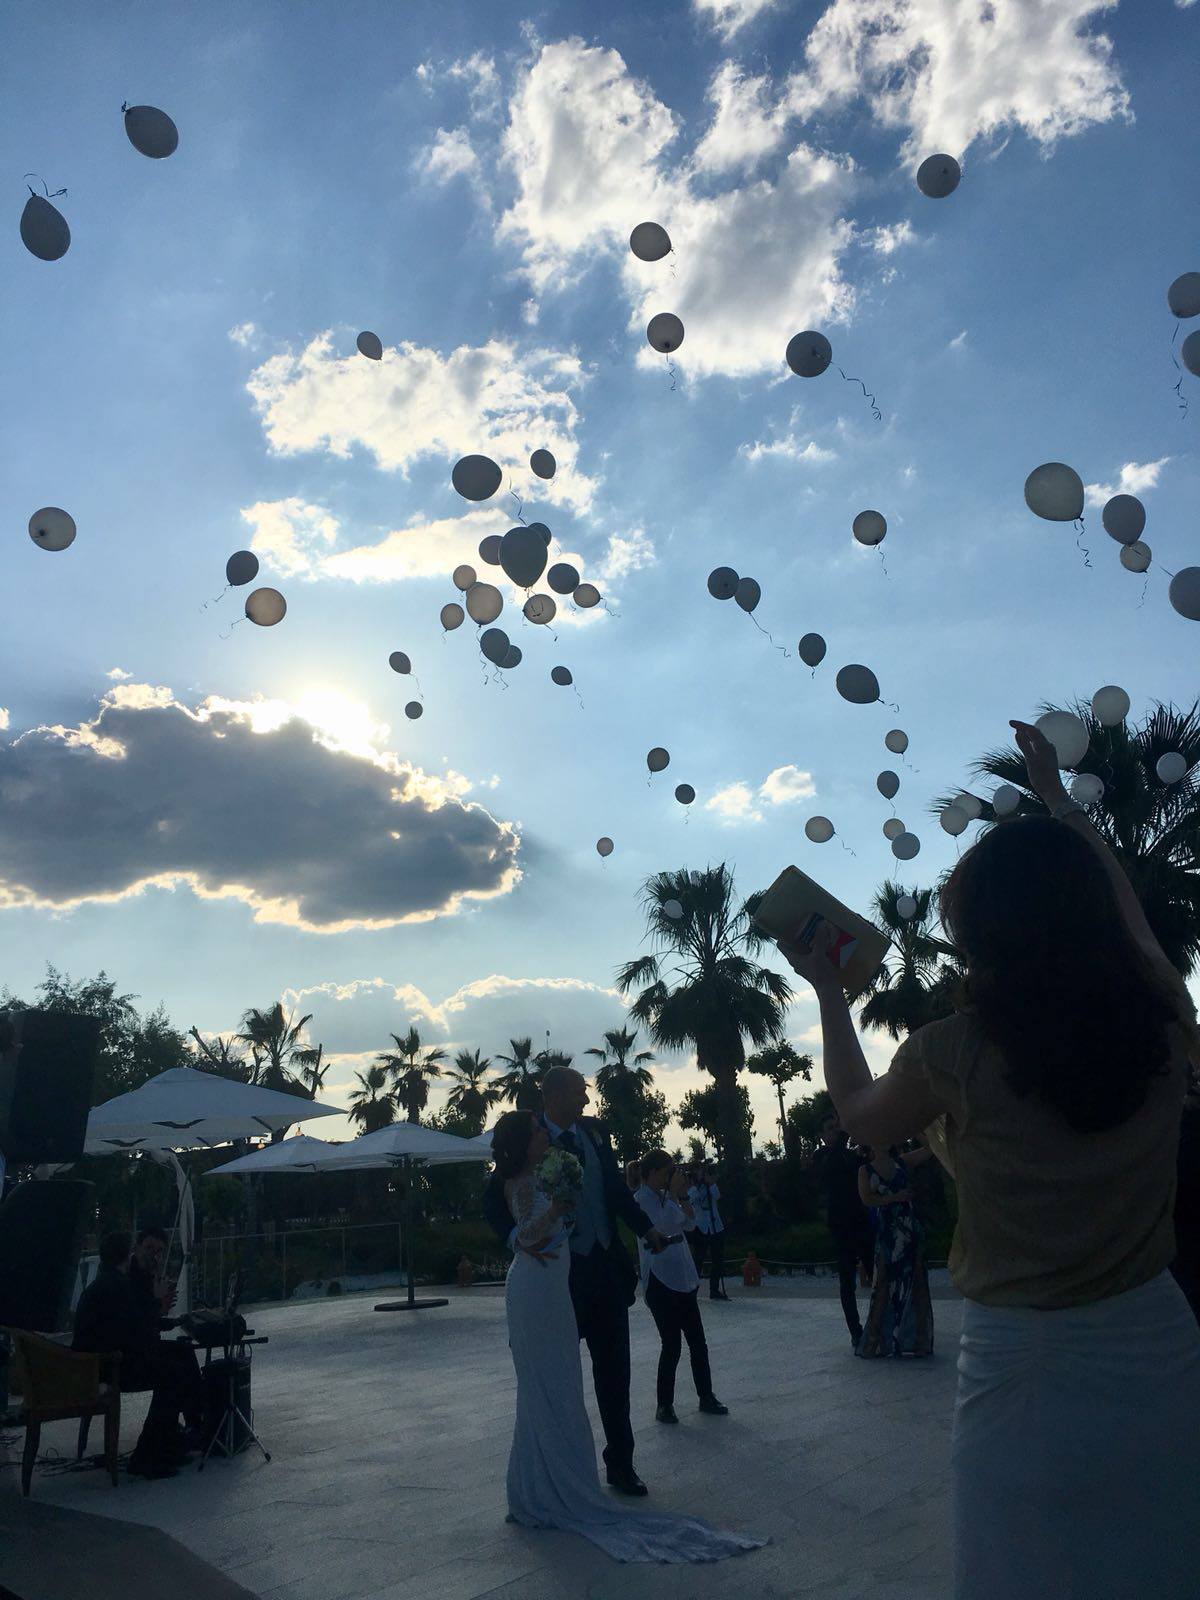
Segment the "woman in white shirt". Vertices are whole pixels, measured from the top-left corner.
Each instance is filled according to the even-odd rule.
[[[700,1411],[713,1415],[726,1415],[729,1411],[713,1394],[708,1351],[697,1300],[699,1276],[684,1235],[695,1227],[694,1211],[687,1197],[687,1183],[666,1150],[653,1150],[641,1160],[642,1185],[634,1197],[659,1232],[670,1242],[656,1254],[639,1244],[642,1284],[645,1301],[657,1325],[662,1345],[658,1367],[656,1420],[662,1423],[678,1423],[674,1402],[675,1377],[684,1338],[687,1342]]]

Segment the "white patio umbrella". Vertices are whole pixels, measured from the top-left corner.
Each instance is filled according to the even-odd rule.
[[[296,1135],[266,1146],[218,1166],[209,1169],[205,1175],[252,1173],[279,1171],[313,1170],[317,1154],[338,1148],[335,1144],[305,1135]]]

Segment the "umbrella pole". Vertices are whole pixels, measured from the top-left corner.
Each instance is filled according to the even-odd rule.
[[[413,1216],[414,1204],[413,1187],[416,1168],[411,1157],[404,1156],[403,1164],[405,1190],[404,1201],[404,1256],[406,1260],[408,1281],[406,1301],[380,1303],[375,1306],[375,1311],[411,1311],[445,1306],[449,1303],[447,1298],[416,1299],[413,1254]]]

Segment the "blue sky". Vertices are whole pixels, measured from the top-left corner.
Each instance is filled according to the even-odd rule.
[[[3,980],[28,994],[48,960],[80,977],[103,967],[182,1026],[228,1032],[246,1006],[294,1000],[339,1062],[331,1086],[414,1019],[433,1041],[499,1051],[514,1032],[582,1050],[623,1014],[609,989],[613,967],[641,949],[636,887],[651,870],[728,859],[747,893],[793,860],[858,907],[893,867],[874,781],[894,724],[913,741],[896,808],[924,845],[905,882],[928,885],[955,855],[928,808],[1020,714],[1119,682],[1139,712],[1154,698],[1191,703],[1195,638],[1153,569],[1146,598],[1099,525],[1099,504],[1119,486],[1143,496],[1154,555],[1170,570],[1195,560],[1196,424],[1176,411],[1165,287],[1197,260],[1189,113],[1199,8],[1169,4],[834,0],[649,5],[11,6],[0,124],[10,167],[10,244],[0,260],[9,358],[3,399],[6,630],[0,648]],[[471,628],[440,634],[452,569],[515,517],[509,494],[472,509],[449,486],[452,461],[476,449],[490,454],[615,612],[562,616],[556,640],[523,622],[508,590],[502,620],[525,656],[504,687],[485,678]],[[1022,502],[1024,476],[1046,459],[1074,464],[1090,490],[1086,569],[1069,527],[1037,521]],[[16,236],[26,169],[61,188],[74,242],[60,263],[36,262]],[[240,595],[217,596],[227,555],[249,545],[290,609],[275,630],[239,624]],[[782,350],[806,326],[825,330],[840,364],[878,395],[883,423],[833,370],[810,382],[788,375]],[[176,155],[149,162],[123,136],[123,99],[163,106],[181,129]],[[719,563],[760,581],[759,620],[791,657],[704,588]],[[915,165],[937,149],[962,158],[962,186],[943,203],[916,191]],[[68,508],[80,534],[61,555],[35,549],[24,526],[46,504]],[[642,334],[655,310],[683,316],[676,390]],[[837,667],[869,663],[898,712],[839,700]],[[648,217],[671,230],[674,258],[640,267],[624,241]],[[887,515],[886,562],[852,544],[850,523],[867,506]],[[406,720],[413,686],[386,665],[395,648],[412,656],[426,712]],[[803,838],[811,814],[829,815],[852,853]],[[815,679],[793,656],[810,629],[830,643]],[[555,482],[539,486],[525,462],[543,444],[560,459]],[[700,1076],[676,1061],[661,1083],[674,1101]],[[815,1012],[801,999],[790,1032],[808,1048]],[[670,770],[646,786],[645,753],[668,747]],[[383,339],[382,364],[355,354],[360,328]],[[548,679],[560,661],[573,670],[584,704]],[[671,795],[686,780],[699,796],[687,815]],[[751,1081],[764,1137],[771,1100]]]

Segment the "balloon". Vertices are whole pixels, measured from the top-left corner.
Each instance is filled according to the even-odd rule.
[[[504,658],[499,664],[504,670],[510,670],[519,665],[523,658],[523,653],[518,645],[511,644]]]
[[[1070,467],[1061,463],[1052,462],[1041,465],[1028,475],[1024,488],[1025,500],[1030,509],[1042,519],[1055,521],[1074,521],[1082,515],[1084,503],[1084,488],[1079,475]]]
[[[656,773],[663,770],[669,765],[670,757],[668,751],[661,747],[654,747],[648,753],[646,760],[648,768],[651,773]]]
[[[574,591],[572,597],[575,604],[580,608],[589,609],[599,604],[600,596],[598,589],[592,583],[582,583]]]
[[[662,910],[665,915],[672,920],[680,920],[684,914],[684,910],[682,904],[676,899],[670,899],[662,903]]]
[[[652,317],[646,329],[646,337],[652,348],[661,353],[670,354],[679,348],[684,338],[684,327],[682,321],[673,313],[659,313]]]
[[[921,162],[916,175],[917,187],[927,198],[940,199],[947,197],[957,188],[961,178],[961,169],[959,164],[951,155],[940,153],[929,156]]]
[[[517,587],[528,589],[539,579],[545,569],[547,557],[546,546],[539,533],[532,527],[518,526],[509,530],[501,540],[500,565],[505,574]]]
[[[603,859],[613,853],[614,847],[613,841],[607,837],[601,837],[597,842],[596,847],[597,852]]]
[[[1184,340],[1181,346],[1180,353],[1184,366],[1194,375],[1200,376],[1200,329],[1189,334]]]
[[[901,755],[905,754],[909,746],[909,740],[907,735],[903,730],[893,729],[888,732],[884,741],[886,748],[892,753]]]
[[[560,665],[552,668],[551,675],[552,682],[559,686],[570,686],[573,682],[573,676],[569,669],[564,666]]]
[[[1110,685],[1098,690],[1092,698],[1092,711],[1102,726],[1118,726],[1129,713],[1131,703],[1128,695],[1120,686]]]
[[[851,664],[839,670],[836,677],[836,687],[839,694],[847,701],[854,704],[872,704],[880,699],[879,685],[875,674],[868,668],[860,664]]]
[[[816,633],[808,633],[800,639],[798,646],[798,654],[803,663],[815,669],[824,658],[827,648],[824,638]]]
[[[1018,809],[1021,798],[1020,791],[1012,785],[1002,784],[994,792],[992,796],[992,804],[994,812],[997,817],[1007,816],[1013,813]]]
[[[44,507],[34,513],[28,524],[29,535],[35,544],[48,551],[60,551],[69,547],[76,537],[76,524],[68,512],[56,507]]]
[[[1161,782],[1167,785],[1172,785],[1182,780],[1188,769],[1188,764],[1184,756],[1177,752],[1169,752],[1162,755],[1156,763],[1156,773]]]
[[[753,578],[743,577],[738,582],[734,596],[737,605],[748,614],[753,613],[761,598],[761,588]]]
[[[527,525],[530,531],[535,532],[542,538],[545,545],[548,549],[552,541],[552,536],[551,531],[545,523],[538,522],[534,522]]]
[[[555,601],[549,596],[544,594],[531,595],[523,609],[523,614],[531,623],[542,625],[550,623],[554,617],[557,609]]]
[[[452,581],[457,589],[464,592],[470,589],[477,581],[476,572],[472,567],[466,564],[461,564],[454,569],[452,576]]]
[[[631,252],[640,260],[647,262],[657,261],[669,254],[672,248],[668,233],[662,226],[654,222],[645,222],[637,224],[631,233],[629,243]]]
[[[827,842],[834,836],[834,827],[831,821],[823,816],[815,816],[808,819],[805,825],[805,833],[810,841],[819,844]]]
[[[550,567],[547,577],[548,586],[556,593],[562,595],[572,594],[580,585],[580,575],[576,568],[566,563],[559,562]]]
[[[697,796],[694,789],[690,784],[679,784],[675,790],[675,798],[682,805],[687,806],[692,804]]]
[[[1129,545],[1137,542],[1145,527],[1146,515],[1142,503],[1134,495],[1118,494],[1107,501],[1102,512],[1102,523],[1107,533],[1122,545]]]
[[[546,449],[537,449],[530,456],[530,466],[535,475],[544,480],[548,480],[554,477],[557,465],[556,460],[552,453]]]
[[[488,457],[481,455],[468,455],[460,459],[452,470],[452,485],[461,496],[472,501],[482,501],[491,497],[500,487],[503,475],[499,466]]]
[[[1072,713],[1061,711],[1052,711],[1039,716],[1035,725],[1054,746],[1060,768],[1073,768],[1084,758],[1090,743],[1088,729],[1081,719]]]
[[[957,805],[949,805],[941,812],[939,820],[942,828],[949,834],[956,837],[966,830],[969,820],[967,816]]]
[[[887,530],[886,519],[876,510],[866,510],[858,514],[854,519],[852,526],[853,537],[861,544],[870,547],[878,545],[883,539]]]
[[[163,159],[173,154],[178,145],[178,131],[172,119],[158,108],[143,105],[137,106],[123,106],[125,130],[132,145],[142,154],[152,159]]]
[[[405,705],[405,716],[411,720],[418,720],[423,714],[423,705],[418,701],[411,701]]]
[[[403,651],[395,651],[389,655],[389,665],[397,674],[406,675],[411,672],[411,660]]]
[[[1086,806],[1098,803],[1102,798],[1105,791],[1105,784],[1099,776],[1089,773],[1080,773],[1075,776],[1070,787],[1070,795],[1077,802]]]
[[[1186,319],[1200,314],[1200,272],[1186,272],[1172,282],[1167,292],[1169,309],[1177,318]]]
[[[485,537],[480,543],[477,554],[484,563],[496,566],[500,565],[501,536],[494,534]]]
[[[1144,542],[1140,541],[1122,548],[1119,553],[1119,558],[1123,567],[1134,573],[1143,573],[1148,570],[1152,559],[1151,549]]]
[[[480,649],[485,658],[498,666],[502,664],[509,651],[511,642],[506,632],[500,628],[488,627],[480,637]]]
[[[912,860],[920,851],[920,842],[917,836],[909,832],[905,831],[896,836],[892,841],[892,853],[898,860]]]
[[[882,827],[883,834],[890,842],[906,831],[904,824],[899,818],[894,817],[886,820]]]
[[[826,337],[819,332],[808,330],[794,335],[786,347],[785,356],[788,367],[797,375],[808,378],[819,376],[825,372],[831,361],[832,351],[830,343]]]
[[[452,631],[458,628],[464,621],[465,613],[462,607],[456,603],[449,603],[441,608],[440,617],[441,625],[445,631]]]
[[[356,342],[357,348],[364,357],[376,361],[381,360],[383,349],[382,342],[374,332],[364,331],[358,334]]]
[[[713,597],[723,601],[735,597],[740,581],[739,576],[733,568],[723,566],[715,569],[711,572],[707,581],[708,592]]]
[[[1171,604],[1178,614],[1190,620],[1200,620],[1200,567],[1193,566],[1180,569],[1170,582],[1168,596]]]
[[[265,587],[254,590],[245,601],[245,616],[259,626],[268,627],[277,624],[286,614],[286,600],[275,588]]]
[[[900,785],[900,780],[898,774],[891,770],[885,769],[878,774],[876,781],[878,791],[887,800],[892,800],[898,792]]]
[[[952,805],[964,812],[969,820],[976,820],[982,813],[982,802],[972,794],[963,792],[953,798]]]
[[[494,622],[503,609],[503,600],[499,590],[491,584],[476,582],[466,592],[466,611],[471,620],[480,625],[486,625]]]
[[[911,920],[916,914],[918,909],[916,900],[912,896],[902,895],[896,899],[896,912],[904,920]]]
[[[253,580],[259,572],[259,559],[252,551],[241,550],[236,552],[227,560],[226,571],[227,582],[232,586],[241,586]]]
[[[23,210],[20,222],[20,236],[27,249],[36,257],[45,261],[53,261],[61,258],[69,247],[71,238],[69,226],[61,213],[45,198],[31,192]]]

